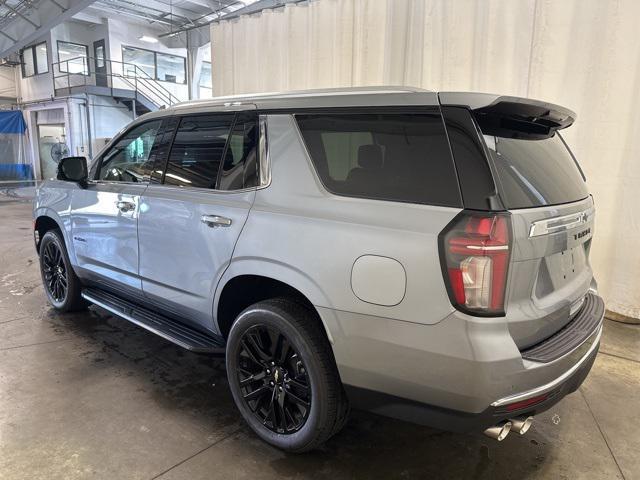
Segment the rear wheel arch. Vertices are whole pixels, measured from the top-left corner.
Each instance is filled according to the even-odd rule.
[[[332,342],[330,333],[309,297],[298,289],[283,281],[267,276],[248,274],[241,274],[228,279],[225,283],[218,298],[216,313],[216,321],[220,333],[227,338],[232,325],[240,313],[249,306],[261,301],[277,298],[288,298],[305,307],[312,313],[323,329],[330,343]]]

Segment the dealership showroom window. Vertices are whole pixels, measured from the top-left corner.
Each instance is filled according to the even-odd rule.
[[[0,12],[0,479],[448,478],[640,479],[640,199],[640,146],[637,83],[640,68],[639,3],[632,0],[148,0],[4,0]]]

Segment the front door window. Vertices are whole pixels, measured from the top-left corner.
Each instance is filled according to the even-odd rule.
[[[133,128],[121,136],[111,148],[103,155],[98,176],[98,180],[130,182],[147,182],[153,167],[153,159],[150,160],[150,153],[158,136],[161,120],[144,123]]]

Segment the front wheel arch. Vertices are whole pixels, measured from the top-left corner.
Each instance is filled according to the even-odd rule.
[[[48,231],[56,229],[62,232],[62,229],[58,222],[49,216],[45,215],[40,215],[42,216],[38,216],[34,222],[34,239],[37,253],[40,253],[40,245],[41,241],[44,236]]]

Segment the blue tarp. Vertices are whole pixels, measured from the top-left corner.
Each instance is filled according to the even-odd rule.
[[[34,176],[31,164],[23,164],[19,163],[13,164],[8,164],[0,163],[0,181],[19,181],[32,180]]]
[[[4,111],[0,110],[0,134],[24,134],[26,129],[26,125],[21,111],[17,110],[9,111]]]

